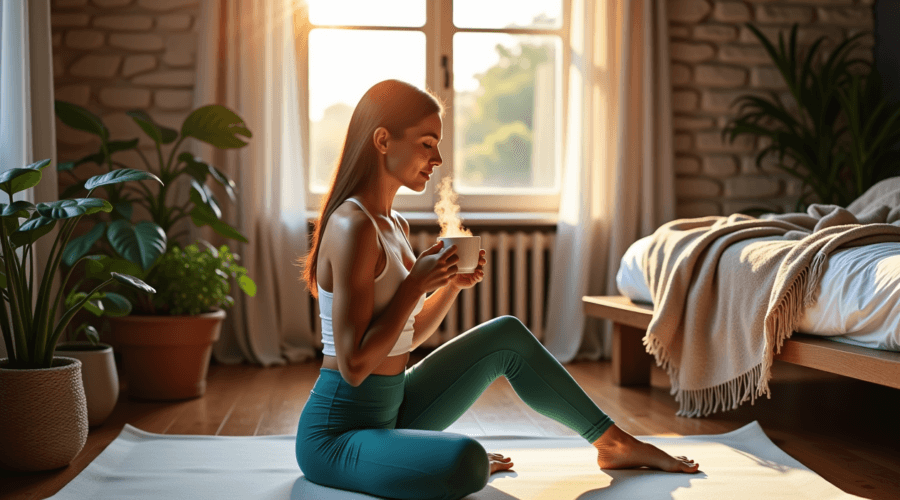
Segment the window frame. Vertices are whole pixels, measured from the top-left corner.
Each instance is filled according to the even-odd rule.
[[[559,208],[565,144],[565,111],[568,99],[570,52],[568,46],[571,25],[570,12],[571,0],[562,0],[562,22],[558,28],[462,28],[453,24],[453,0],[424,0],[426,4],[426,23],[419,27],[379,26],[312,25],[307,5],[304,1],[295,13],[295,33],[298,81],[298,96],[302,101],[304,109],[308,109],[309,97],[309,59],[308,40],[312,29],[338,29],[376,31],[415,31],[424,33],[426,41],[426,87],[437,95],[445,105],[445,111],[440,149],[444,164],[437,169],[422,193],[411,194],[398,191],[393,207],[418,220],[437,219],[432,209],[439,198],[434,189],[445,177],[451,176],[455,153],[454,132],[453,40],[456,33],[501,33],[515,35],[558,35],[562,49],[556,70],[559,89],[554,129],[557,142],[555,146],[557,188],[555,192],[545,193],[508,189],[503,193],[461,193],[457,190],[459,204],[464,218],[477,214],[487,214],[492,219],[503,218],[503,214],[510,214],[510,221],[525,217],[554,218]],[[304,154],[304,165],[310,165],[310,122],[308,113],[300,118],[301,138]],[[308,170],[304,169],[307,206],[308,211],[317,211],[326,194],[313,192],[310,187]],[[446,72],[440,61],[445,55],[448,59]],[[449,78],[450,86],[444,86],[445,78]]]

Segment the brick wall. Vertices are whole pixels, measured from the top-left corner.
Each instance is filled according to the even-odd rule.
[[[768,161],[760,170],[754,162],[758,145],[752,140],[739,140],[731,145],[720,140],[721,130],[733,113],[730,105],[737,96],[755,91],[784,91],[783,81],[762,46],[744,23],[752,22],[771,40],[782,30],[786,37],[793,23],[800,23],[798,39],[802,45],[824,35],[837,42],[859,31],[872,29],[871,0],[669,0],[669,18],[675,137],[678,216],[687,217],[733,213],[754,205],[776,209],[793,210],[800,186],[797,180],[784,173]],[[861,41],[866,47],[859,53],[871,60],[872,36]]]
[[[200,0],[51,0],[51,16],[55,88],[56,98],[83,106],[102,118],[113,140],[141,138],[140,148],[150,153],[151,162],[156,157],[152,143],[124,111],[137,108],[146,110],[156,121],[177,130],[192,108],[197,40],[195,29]],[[100,140],[89,134],[70,129],[57,120],[57,142],[60,161],[72,160],[96,151]],[[123,163],[137,167],[139,160],[133,152],[116,155]],[[61,190],[72,183],[72,178],[63,173],[60,177]]]
[[[754,142],[743,139],[731,145],[721,143],[719,133],[731,114],[729,106],[735,97],[750,90],[763,91],[784,89],[765,52],[743,23],[752,22],[771,38],[795,22],[801,23],[800,39],[806,43],[824,34],[836,40],[872,27],[871,0],[669,0],[669,7],[677,181],[678,215],[684,217],[733,213],[749,206],[791,209],[800,184],[769,164],[759,171],[753,161]],[[162,124],[176,128],[190,110],[193,93],[197,36],[195,32],[200,0],[52,0],[52,17],[56,97],[82,105],[104,118],[115,140],[144,136],[123,111],[134,108],[144,109]],[[73,159],[97,149],[93,137],[58,124],[59,159]],[[61,188],[69,184],[69,177],[61,175]],[[125,163],[137,162],[137,158],[125,158]]]

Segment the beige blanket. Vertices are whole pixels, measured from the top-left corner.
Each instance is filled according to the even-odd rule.
[[[737,408],[742,403],[770,393],[768,385],[773,357],[793,331],[806,306],[815,303],[820,279],[831,254],[838,249],[887,241],[900,241],[900,210],[890,206],[866,206],[853,213],[837,206],[814,205],[805,213],[764,216],[760,219],[738,214],[727,217],[716,216],[678,220],[665,224],[655,232],[641,263],[656,307],[644,341],[647,350],[667,372],[682,416],[704,416],[717,411]]]

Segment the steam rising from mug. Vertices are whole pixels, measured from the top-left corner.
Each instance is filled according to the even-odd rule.
[[[451,177],[445,177],[438,186],[439,200],[435,207],[435,212],[438,216],[438,221],[441,227],[440,237],[472,236],[472,232],[462,227],[461,219],[458,214],[460,209],[456,202],[458,195],[453,191]]]

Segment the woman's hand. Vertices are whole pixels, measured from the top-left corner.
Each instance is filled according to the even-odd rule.
[[[511,469],[514,465],[511,460],[511,458],[505,457],[500,454],[488,453],[487,455],[489,460],[490,474],[493,474],[497,472],[511,471]]]
[[[456,254],[457,247],[453,245],[445,249],[443,248],[444,242],[440,239],[437,243],[420,254],[406,279],[412,282],[422,294],[429,293],[447,285],[456,274],[459,257]]]
[[[472,287],[483,280],[484,276],[484,272],[483,267],[486,263],[486,250],[480,249],[479,261],[473,273],[465,274],[456,274],[451,281],[451,285],[457,289],[467,289]]]

